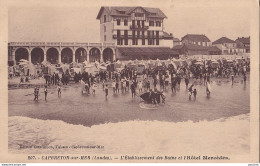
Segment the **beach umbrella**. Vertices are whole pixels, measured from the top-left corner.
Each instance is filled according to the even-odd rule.
[[[85,60],[83,63],[83,64],[88,65],[89,63],[89,62]]]
[[[29,61],[25,59],[22,59],[18,62],[29,62]]]
[[[199,65],[203,65],[203,63],[201,62],[197,62],[193,64]]]

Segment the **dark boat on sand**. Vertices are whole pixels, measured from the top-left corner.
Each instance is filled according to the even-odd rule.
[[[144,94],[140,95],[140,99],[141,98],[143,99],[145,103],[150,104],[159,104],[161,103],[161,99],[162,99],[162,103],[166,103],[165,102],[166,97],[164,96],[162,92],[155,92],[151,91],[153,92],[149,92],[143,93]]]

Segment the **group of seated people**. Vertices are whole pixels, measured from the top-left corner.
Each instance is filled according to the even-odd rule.
[[[145,102],[145,103],[150,104],[158,104],[162,103],[160,102],[165,103],[165,101],[166,97],[164,96],[162,92],[158,91],[157,92],[156,88],[154,92],[151,88],[150,91],[145,93],[140,96]],[[162,98],[162,102],[161,100]]]

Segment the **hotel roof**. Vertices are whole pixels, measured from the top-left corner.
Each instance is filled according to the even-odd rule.
[[[144,10],[148,15],[147,17],[163,18],[167,18],[165,14],[158,8],[153,8],[137,6],[130,7],[118,6],[109,7],[107,6],[102,6],[100,9],[96,19],[100,19],[101,13],[102,15],[103,10],[107,10],[110,15],[113,16],[131,16],[131,14],[136,8],[140,8],[144,9]]]

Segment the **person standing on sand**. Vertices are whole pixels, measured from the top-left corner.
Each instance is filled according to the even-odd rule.
[[[189,92],[189,100],[191,100],[191,98],[193,91],[192,89],[194,85],[193,83],[189,88],[188,90]]]
[[[48,89],[47,91],[47,86],[45,85],[44,91],[45,97],[45,102],[47,98]]]
[[[61,87],[59,83],[57,88],[58,92],[58,97],[62,96],[61,95]]]
[[[231,76],[232,86],[234,82],[234,74],[232,74]]]
[[[135,98],[135,88],[136,88],[134,83],[133,81],[130,87],[132,95],[132,99]]]
[[[244,84],[246,84],[246,78],[247,80],[246,74],[244,74]]]
[[[195,102],[196,100],[197,90],[195,88],[193,91],[194,99]]]
[[[116,91],[116,83],[114,79],[112,83],[113,92],[115,95]]]
[[[108,85],[106,85],[105,88],[105,98],[107,98],[108,94]]]
[[[189,79],[187,75],[185,78],[186,91],[188,89]]]
[[[116,86],[115,84],[116,88],[116,93],[119,93],[119,81],[116,81]]]
[[[38,100],[38,98],[37,87],[35,87],[34,90],[34,94],[35,98],[34,96],[34,101],[37,100]]]

